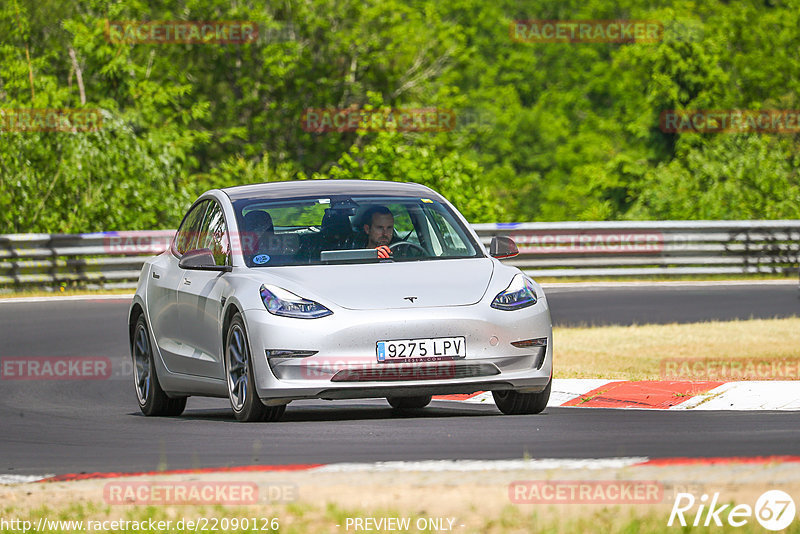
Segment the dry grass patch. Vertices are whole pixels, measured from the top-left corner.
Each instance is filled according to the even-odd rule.
[[[718,361],[779,361],[785,359],[794,361],[795,367],[800,356],[800,318],[753,320],[723,322],[717,321],[687,324],[647,325],[569,328],[554,328],[555,378],[597,378],[639,380],[662,380],[662,363],[664,359],[675,360],[712,359]]]
[[[690,530],[666,526],[677,492],[688,492],[696,496],[720,492],[720,502],[753,505],[764,491],[779,489],[791,495],[800,495],[800,463],[727,464],[607,467],[592,469],[526,467],[512,470],[431,471],[316,472],[310,471],[278,472],[201,473],[0,486],[0,519],[37,522],[41,519],[75,521],[100,520],[172,520],[171,529],[121,526],[116,532],[157,534],[195,532],[192,528],[177,529],[179,519],[197,521],[203,518],[233,519],[252,518],[249,528],[238,528],[198,529],[197,533],[239,532],[243,534],[292,533],[324,533],[343,534],[366,531],[346,527],[348,518],[409,519],[409,530],[376,529],[371,532],[449,532],[460,534],[548,533],[553,534],[593,533],[682,533]],[[663,485],[663,498],[658,502],[635,504],[515,504],[510,497],[509,485],[518,481],[654,481]],[[106,486],[112,484],[149,482],[180,482],[216,484],[235,481],[255,483],[259,488],[259,504],[238,507],[215,505],[196,506],[175,504],[143,506],[108,504]],[[716,529],[710,531],[742,534],[765,531],[751,518],[745,527]],[[296,487],[288,500],[271,501],[267,487]],[[47,530],[56,534],[70,532],[108,532],[112,530],[84,526],[80,529],[55,527]],[[433,520],[452,519],[452,530],[423,527],[435,524]],[[281,529],[263,529],[263,518],[276,519]],[[800,521],[795,521],[786,532],[800,534]],[[0,525],[0,532],[20,531]],[[690,532],[709,532],[709,528],[699,527]],[[252,517],[258,518],[258,528],[253,528]],[[697,506],[686,517],[694,517]]]

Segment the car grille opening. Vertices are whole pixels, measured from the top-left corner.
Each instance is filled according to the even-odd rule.
[[[331,382],[358,382],[391,381],[440,380],[458,379],[488,376],[500,374],[499,368],[492,364],[467,364],[451,363],[450,365],[422,366],[387,364],[382,366],[357,369],[342,369],[331,378]]]

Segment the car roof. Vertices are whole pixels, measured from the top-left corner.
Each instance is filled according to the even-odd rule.
[[[431,189],[423,185],[415,183],[369,180],[341,180],[306,180],[260,183],[229,187],[221,190],[233,201],[252,198],[267,199],[273,199],[307,197],[339,195],[383,195],[417,197],[421,196],[434,198],[438,200],[443,199]]]

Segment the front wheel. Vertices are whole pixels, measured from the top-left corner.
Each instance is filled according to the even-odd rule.
[[[388,403],[394,408],[400,410],[406,410],[421,409],[427,406],[432,401],[432,396],[428,395],[428,396],[395,397],[387,397]]]
[[[169,398],[161,388],[155,368],[154,355],[144,315],[140,315],[137,320],[131,348],[133,363],[133,378],[139,407],[142,413],[147,416],[178,416],[184,411],[188,397]]]
[[[503,414],[508,415],[536,414],[540,413],[546,408],[551,392],[552,379],[541,393],[521,393],[514,391],[492,391],[493,398],[497,406]]]
[[[228,387],[230,402],[237,420],[244,422],[278,421],[285,411],[287,405],[271,406],[265,406],[258,397],[256,393],[252,362],[244,323],[241,315],[237,313],[232,319],[226,337],[225,362],[226,380]]]

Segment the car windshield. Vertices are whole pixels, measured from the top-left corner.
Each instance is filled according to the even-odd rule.
[[[240,232],[239,239],[246,264],[250,267],[262,267],[332,263],[343,261],[351,263],[378,262],[374,248],[381,245],[389,246],[392,252],[390,261],[418,261],[481,257],[480,247],[449,207],[434,199],[384,196],[368,196],[343,196],[276,200],[248,199],[236,200],[233,204]]]

